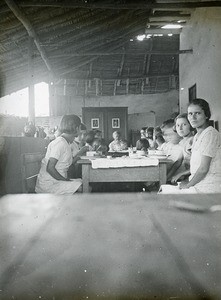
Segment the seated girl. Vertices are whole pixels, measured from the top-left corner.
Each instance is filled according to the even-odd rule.
[[[95,138],[95,133],[92,129],[91,131],[87,132],[86,139],[85,138],[86,142],[85,146],[89,147],[88,148],[88,151],[94,151],[93,144],[93,142]]]
[[[162,133],[157,133],[155,136],[155,141],[157,146],[157,150],[162,150],[162,152],[165,144],[165,139],[163,137]]]
[[[82,123],[80,124],[79,133],[77,137],[76,137],[71,145],[72,152],[73,158],[73,164],[78,160],[80,156],[86,155],[86,152],[89,151],[89,147],[85,145],[86,143],[86,133],[87,135],[86,126]]]
[[[127,149],[127,145],[126,141],[122,140],[121,135],[122,134],[118,131],[114,131],[113,134],[113,139],[114,139],[109,145],[109,151],[114,152],[125,150]]]
[[[163,136],[165,142],[161,148],[168,157],[169,157],[170,161],[167,165],[167,181],[170,182],[172,178],[177,172],[180,167],[181,167],[182,163],[183,156],[182,152],[182,148],[179,144],[179,143],[181,139],[179,135],[174,130],[174,121],[173,119],[169,119],[164,122],[161,127]]]
[[[147,152],[147,151],[149,147],[149,143],[147,139],[144,139],[142,138],[138,140],[136,144],[136,149],[138,150],[142,150],[146,152]]]
[[[106,145],[105,141],[102,136],[102,131],[101,131],[97,129],[96,130],[94,129],[95,134],[94,137],[96,141],[97,139],[97,142],[95,144],[99,145],[97,146],[95,151],[97,151],[97,150],[101,152],[103,153],[101,154],[106,154],[107,150],[108,150],[108,146]]]
[[[172,186],[162,185],[162,192],[165,193],[221,193],[221,138],[219,132],[211,126],[209,126],[209,120],[211,116],[210,108],[208,102],[203,99],[194,99],[189,103],[188,110],[188,119],[191,125],[197,132],[193,139],[192,152],[190,162],[190,178],[186,181],[182,181],[179,186]]]
[[[190,175],[190,164],[191,152],[193,140],[194,132],[192,127],[189,122],[187,117],[187,113],[185,113],[178,115],[175,119],[175,130],[182,139],[179,143],[183,150],[182,165],[184,166],[184,170],[173,176],[171,182],[175,183],[181,178],[185,179],[184,178],[188,175]]]
[[[149,149],[153,150],[156,149],[156,144],[154,138],[154,127],[148,127],[146,130],[146,137],[149,143]]]
[[[37,180],[35,189],[36,193],[43,193],[66,194],[72,194],[80,189],[82,184],[82,179],[75,179],[71,181],[67,176],[67,172],[70,165],[72,164],[73,158],[70,144],[74,141],[74,139],[79,133],[79,127],[81,122],[79,117],[75,115],[66,115],[61,118],[60,129],[61,135],[49,144],[47,150],[45,158],[42,161],[41,168]]]

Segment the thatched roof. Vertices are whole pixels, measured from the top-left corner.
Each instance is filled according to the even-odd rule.
[[[208,6],[221,6],[221,1],[176,1],[172,0],[146,1],[128,1],[120,0],[116,1],[80,0],[28,0],[24,1],[0,0],[0,97],[29,85],[29,63],[33,61],[32,73],[35,82],[52,81],[58,86],[71,86],[77,95],[106,95],[152,93],[166,92],[172,89],[178,89],[179,52],[179,30],[172,36],[168,36],[169,31],[162,31],[161,26],[168,23],[176,23],[180,20],[184,26],[195,7]],[[136,39],[136,35],[143,34],[163,33],[167,34],[163,36],[153,36],[141,42]],[[32,42],[30,36],[34,39],[33,51],[30,46]]]

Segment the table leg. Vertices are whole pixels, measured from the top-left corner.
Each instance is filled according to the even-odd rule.
[[[83,163],[82,168],[82,173],[83,189],[83,193],[89,193],[90,191],[89,185],[90,169],[90,165],[84,165]]]
[[[159,179],[160,187],[162,184],[166,184],[167,178],[167,164],[165,163],[160,163],[159,166]]]

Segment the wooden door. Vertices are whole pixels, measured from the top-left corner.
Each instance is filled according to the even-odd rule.
[[[112,140],[112,133],[117,130],[121,132],[122,138],[127,140],[128,136],[128,108],[126,107],[84,107],[86,108],[82,108],[82,115],[83,121],[87,127],[88,130],[97,129],[101,130],[102,131],[102,135],[108,145]]]
[[[123,107],[118,107],[120,108],[109,108],[107,112],[107,138],[108,142],[111,142],[113,140],[112,135],[114,131],[119,131],[121,134],[122,138],[127,140],[128,139],[127,113],[127,108]]]
[[[104,111],[94,107],[92,109],[92,107],[90,108],[83,108],[82,111],[82,115],[83,121],[87,128],[87,130],[97,129],[101,131],[102,131],[103,136],[104,138],[104,128],[105,130],[104,121]]]

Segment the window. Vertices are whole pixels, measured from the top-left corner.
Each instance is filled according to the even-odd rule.
[[[193,85],[193,86],[189,88],[189,102],[191,102],[194,98],[195,100],[197,96],[196,95],[196,84]]]

